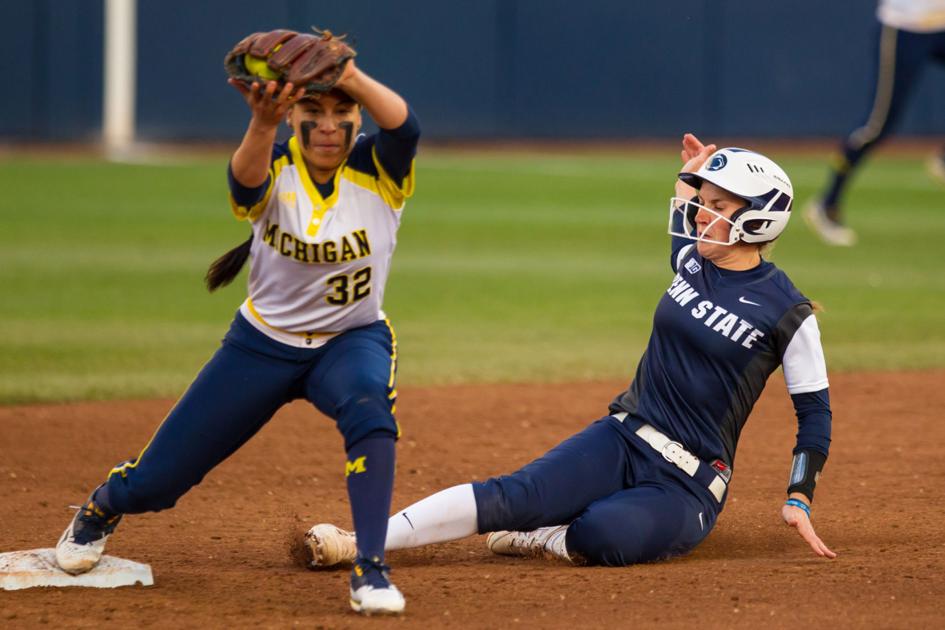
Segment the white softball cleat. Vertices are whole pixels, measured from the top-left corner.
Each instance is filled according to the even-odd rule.
[[[61,569],[74,575],[88,572],[96,566],[103,555],[107,539],[114,531],[121,519],[121,515],[108,516],[90,499],[84,507],[80,508],[60,538],[56,546],[56,560]]]
[[[305,543],[311,552],[310,568],[335,566],[343,563],[348,564],[353,562],[357,557],[356,537],[354,533],[337,527],[331,524],[324,523],[313,526],[304,536]]]
[[[561,559],[567,561],[571,561],[565,546],[565,538],[568,525],[559,525],[540,528],[529,532],[513,531],[499,531],[488,534],[486,541],[487,548],[495,554],[500,555]]]
[[[945,155],[938,155],[930,158],[927,163],[927,169],[930,176],[942,183],[945,183]]]
[[[807,205],[803,213],[805,221],[811,229],[828,245],[851,247],[856,243],[857,239],[856,233],[850,228],[842,224],[829,216],[825,207],[817,200]]]
[[[405,599],[402,593],[389,581],[389,567],[379,562],[362,559],[357,560],[352,570],[350,592],[350,604],[353,610],[365,615],[394,615],[402,613],[405,608]]]

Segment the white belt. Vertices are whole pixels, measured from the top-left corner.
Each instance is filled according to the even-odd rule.
[[[704,465],[714,473],[714,469],[684,448],[680,443],[672,440],[667,436],[648,424],[643,423],[634,433],[646,442],[669,462],[675,465],[691,477],[695,478],[699,471],[700,465]],[[726,481],[720,474],[713,474],[711,482],[707,486],[709,490],[721,504],[727,487]],[[611,415],[618,420],[623,423],[627,416],[627,412],[620,412]]]

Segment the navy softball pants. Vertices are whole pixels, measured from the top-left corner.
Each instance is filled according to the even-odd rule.
[[[162,423],[138,457],[112,468],[106,483],[108,508],[119,513],[138,513],[169,508],[210,471],[257,433],[281,406],[295,399],[306,398],[321,412],[335,420],[348,449],[370,435],[398,435],[398,428],[392,413],[394,398],[395,349],[393,333],[386,320],[342,333],[317,349],[295,348],[268,338],[237,314],[220,347]]]
[[[615,418],[607,416],[560,444],[544,455],[511,475],[493,478],[473,485],[478,511],[479,533],[504,530],[528,531],[545,526],[570,524],[566,536],[566,547],[571,555],[577,555],[593,564],[620,566],[662,559],[690,551],[706,537],[714,525],[722,507],[706,487],[701,486],[669,462]]]

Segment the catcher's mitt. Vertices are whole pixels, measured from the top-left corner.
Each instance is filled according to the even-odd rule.
[[[225,57],[225,68],[229,76],[248,85],[275,80],[282,84],[290,82],[297,87],[304,87],[307,95],[329,92],[341,76],[348,61],[357,54],[344,40],[344,36],[335,36],[329,30],[321,31],[315,30],[315,34],[299,33],[289,30],[275,30],[265,33],[254,33],[241,40]]]

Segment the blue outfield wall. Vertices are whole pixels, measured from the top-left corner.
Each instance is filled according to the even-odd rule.
[[[592,138],[675,137],[685,129],[711,136],[829,136],[845,133],[867,113],[876,24],[873,0],[799,0],[779,3],[750,0],[673,0],[662,3],[612,0],[417,0],[332,3],[309,0],[203,0],[139,0],[137,116],[139,135],[146,140],[231,140],[240,138],[246,121],[245,104],[226,83],[221,61],[227,49],[249,32],[283,27],[304,30],[313,25],[351,34],[359,52],[358,65],[404,94],[419,114],[427,138]],[[103,37],[103,0],[0,0],[3,17],[0,57],[14,97],[0,100],[0,140],[83,140],[96,138],[101,129]],[[899,128],[906,135],[945,134],[945,68],[929,67]]]
[[[101,0],[84,1],[22,0],[0,0],[0,72],[10,89],[0,101],[0,139],[94,139],[101,129],[104,14]]]

